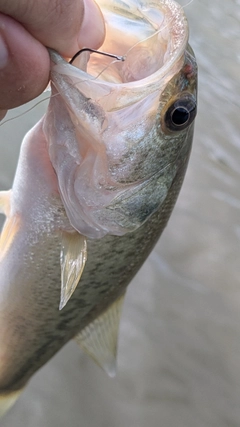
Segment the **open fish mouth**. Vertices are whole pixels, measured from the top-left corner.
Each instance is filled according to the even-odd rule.
[[[172,0],[140,2],[136,0],[126,2],[118,0],[109,2],[102,0],[98,0],[97,2],[101,9],[106,23],[106,35],[105,40],[101,48],[102,51],[112,53],[124,59],[124,61],[114,60],[107,56],[102,56],[93,54],[83,53],[74,61],[73,65],[87,72],[89,76],[108,83],[121,84],[132,83],[133,88],[141,80],[148,79],[140,83],[141,85],[148,84],[167,75],[171,69],[171,76],[176,72],[178,58],[181,58],[184,48],[185,50],[188,37],[188,27],[186,18],[181,6]],[[52,53],[52,58],[56,63],[57,59]],[[175,62],[176,66],[172,67]]]
[[[135,82],[146,78],[161,70],[164,75],[171,66],[173,62],[185,47],[188,36],[186,19],[180,6],[172,1],[166,1],[162,2],[156,1],[141,2],[135,1],[126,2],[122,1],[107,2],[103,0],[97,1],[103,13],[106,24],[106,37],[101,49],[107,52],[111,52],[124,58],[124,62],[118,61],[113,61],[109,58],[105,56],[100,58],[95,55],[91,55],[87,65],[87,69],[88,73],[95,77],[108,82],[121,84],[124,83]]]
[[[99,0],[98,3],[103,13],[106,24],[106,38],[100,50],[113,53],[124,58],[124,62],[119,61],[115,61],[105,56],[100,57],[96,55],[91,55],[87,65],[87,72],[94,77],[112,83],[122,84],[132,82],[136,82],[158,73],[154,78],[160,78],[159,73],[163,75],[167,73],[169,69],[176,60],[181,54],[186,45],[188,37],[187,24],[185,16],[181,7],[176,3],[172,1],[149,1],[145,2],[133,1],[128,2],[120,1],[113,1],[109,2]]]

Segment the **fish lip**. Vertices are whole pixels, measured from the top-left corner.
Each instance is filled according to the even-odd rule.
[[[103,80],[99,80],[89,73],[84,71],[64,60],[56,51],[49,49],[50,58],[53,64],[52,68],[52,72],[56,71],[59,72],[56,68],[57,66],[66,67],[69,73],[70,66],[73,71],[77,69],[81,74],[83,79],[88,81],[93,80],[96,85],[100,84],[111,89],[115,89],[116,86],[125,87],[128,89],[152,85],[169,74],[173,75],[175,72],[181,68],[183,56],[185,50],[188,43],[189,35],[188,26],[188,22],[183,9],[180,5],[173,0],[164,0],[160,2],[160,6],[166,7],[170,15],[169,19],[170,23],[174,21],[173,27],[175,34],[175,42],[172,51],[170,51],[168,60],[156,71],[146,77],[133,81],[119,83],[117,82],[110,82]],[[101,7],[101,0],[96,1]],[[104,7],[102,11],[104,15]]]

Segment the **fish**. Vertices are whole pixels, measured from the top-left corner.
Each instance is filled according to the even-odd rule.
[[[27,134],[23,140],[12,190],[0,192],[0,209],[6,218],[0,238],[0,415],[7,411],[16,400],[32,375],[72,338],[111,376],[115,376],[119,323],[127,287],[154,247],[167,224],[183,182],[191,150],[197,105],[197,62],[188,41],[189,36],[187,19],[181,6],[173,0],[98,0],[106,25],[106,37],[101,51],[117,54],[118,59],[85,50],[70,63],[49,48],[51,63],[51,96],[46,114]]]

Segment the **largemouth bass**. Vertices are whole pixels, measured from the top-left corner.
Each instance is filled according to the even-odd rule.
[[[26,136],[23,142],[12,190],[0,194],[0,205],[7,218],[0,239],[0,402],[2,414],[13,403],[31,376],[69,340],[75,338],[86,352],[111,375],[114,375],[118,330],[121,308],[126,288],[153,248],[168,221],[183,181],[191,148],[196,107],[197,68],[193,52],[188,44],[188,25],[182,8],[172,0],[152,1],[97,0],[106,21],[106,39],[101,49],[122,56],[123,62],[107,57],[83,52],[71,65],[50,49],[52,95],[46,115]]]

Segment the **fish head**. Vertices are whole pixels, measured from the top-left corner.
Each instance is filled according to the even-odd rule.
[[[107,234],[121,236],[138,228],[160,207],[167,195],[178,169],[179,161],[188,154],[192,139],[193,124],[196,113],[197,68],[194,55],[188,44],[188,24],[182,8],[172,0],[159,2],[155,1],[147,1],[143,4],[138,1],[98,1],[106,22],[106,38],[101,49],[118,55],[123,60],[115,60],[105,55],[82,53],[71,65],[55,52],[50,51],[52,63],[51,73],[52,95],[44,126],[50,157],[58,179],[59,191],[69,220],[73,228],[89,238],[100,238]]]

